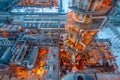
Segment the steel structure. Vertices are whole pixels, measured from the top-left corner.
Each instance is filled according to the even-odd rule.
[[[120,4],[120,0],[74,0],[68,3],[68,9],[66,14],[63,8],[65,7],[64,0],[0,0],[0,58],[0,80],[99,80],[108,79],[119,80],[119,70],[118,65],[115,60],[117,56],[113,54],[112,48],[114,44],[112,43],[120,39],[119,35],[119,31],[118,27],[120,26],[119,21],[120,12],[119,14]],[[107,38],[99,38],[100,32],[105,28],[109,28],[113,33],[117,35],[117,39],[115,40]],[[116,26],[118,28],[112,28]],[[116,36],[112,35],[114,39],[114,37]],[[119,50],[119,47],[116,48]],[[119,44],[116,45],[119,46]]]
[[[73,0],[71,4],[69,6],[72,11],[68,12],[66,16],[67,22],[65,26],[65,30],[66,29],[68,33],[64,42],[64,50],[65,51],[61,50],[60,59],[60,67],[61,76],[71,72],[74,73],[74,72],[84,70],[89,69],[89,71],[98,72],[116,72],[117,68],[118,67],[114,61],[114,57],[115,58],[111,53],[110,48],[111,44],[109,40],[97,40],[94,38],[96,34],[105,24],[108,19],[107,16],[108,16],[107,14],[112,10],[110,9],[114,8],[117,2],[117,0],[112,2],[111,0]],[[64,79],[62,80],[68,80],[66,79],[68,78]],[[112,66],[111,63],[108,62],[112,62]],[[82,80],[84,80],[83,78]],[[86,78],[85,80],[87,80]]]

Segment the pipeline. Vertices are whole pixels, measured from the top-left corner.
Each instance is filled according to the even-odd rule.
[[[34,47],[33,48],[32,52],[28,53],[31,55],[29,55],[30,61],[31,62],[27,63],[27,67],[30,68],[34,67],[36,60],[38,52],[38,47],[36,46]]]

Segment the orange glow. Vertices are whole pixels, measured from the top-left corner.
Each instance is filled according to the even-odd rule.
[[[51,4],[51,2],[49,1],[42,1],[30,0],[22,0],[22,1],[18,3],[18,4],[22,6],[29,5],[35,5],[46,6],[50,6]],[[54,0],[53,2],[53,6],[57,6],[57,0]]]
[[[79,41],[75,44],[75,47],[74,48],[79,50],[80,52],[83,51],[83,45],[81,45]]]
[[[74,25],[69,24],[65,24],[65,28],[66,30],[71,32],[74,33],[79,31],[79,29]]]
[[[24,77],[28,75],[28,74],[25,68],[14,65],[11,65],[11,67],[10,72],[13,73],[14,76],[20,78],[21,76]]]
[[[82,37],[80,38],[82,38],[82,42],[87,45],[92,39],[96,32],[97,31],[85,31],[82,33]]]
[[[65,51],[61,51],[59,52],[59,59],[60,59],[60,62],[59,63],[60,63],[60,67],[62,65],[62,66],[65,66],[67,70],[71,69],[72,68],[73,70],[76,71],[76,70],[82,70],[85,64],[87,64],[87,62],[86,59],[80,59],[80,57],[79,57],[79,62],[77,62],[77,60],[76,60],[76,62],[72,63],[72,59],[70,54]],[[77,59],[77,58],[76,59]]]
[[[70,40],[66,40],[65,43],[68,45],[73,45],[74,43],[74,42]]]
[[[88,15],[82,15],[84,14],[81,15],[74,12],[72,12],[71,16],[73,17],[71,17],[73,20],[73,22],[81,23],[85,24],[90,22],[90,16]],[[69,19],[71,18],[67,17],[68,21],[69,21]],[[92,19],[91,18],[91,20],[92,20]],[[70,23],[71,23],[71,22],[70,21]]]
[[[48,49],[42,48],[43,49],[39,49],[38,57],[37,58],[35,66],[31,69],[27,70],[26,68],[14,65],[11,65],[11,68],[10,73],[13,73],[13,76],[18,78],[27,77],[29,74],[30,71],[31,73],[37,75],[35,76],[39,75],[43,75],[46,74],[47,70],[46,70],[42,68],[45,63],[45,60],[44,61],[43,56],[45,59],[44,55],[46,55],[46,54],[48,51]]]
[[[19,28],[19,32],[20,30],[21,32],[25,29],[23,27],[19,26],[18,30]]]
[[[90,59],[90,62],[91,64],[95,64],[96,63],[94,59]]]
[[[42,70],[40,69],[38,69],[36,73],[37,75],[42,73]]]
[[[9,34],[10,33],[4,32],[3,31],[2,36],[8,36]]]
[[[109,5],[111,2],[111,0],[103,0],[103,4],[105,5]]]
[[[38,55],[41,56],[42,56],[50,50],[43,48],[41,48],[40,50],[39,48],[39,52]]]
[[[44,56],[48,51],[48,49],[42,48],[40,49],[39,49],[38,53],[38,57],[36,63],[37,63],[35,67],[30,70],[37,75],[41,74],[45,74],[46,72],[47,71],[42,68],[45,63],[45,60],[44,61],[43,57],[46,58]]]

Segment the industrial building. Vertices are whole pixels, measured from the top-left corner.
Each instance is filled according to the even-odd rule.
[[[0,80],[120,80],[120,0],[0,0]]]

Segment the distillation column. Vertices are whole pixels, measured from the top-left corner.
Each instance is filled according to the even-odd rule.
[[[91,53],[87,52],[87,50],[90,50],[90,45],[94,38],[96,33],[100,30],[106,21],[107,20],[107,16],[105,16],[105,14],[111,7],[111,0],[73,0],[73,1],[70,7],[71,11],[66,14],[67,23],[65,24],[65,28],[68,33],[64,42],[64,46],[65,52],[63,52],[60,54],[61,64],[67,70],[68,68],[71,73],[71,71],[74,72],[76,70],[83,70],[85,65],[88,65],[88,59],[92,61],[95,61],[90,59],[92,58],[90,57]],[[99,53],[105,55],[105,50],[103,53]],[[63,68],[62,66],[62,70],[64,70]],[[63,53],[65,54],[62,54]]]

